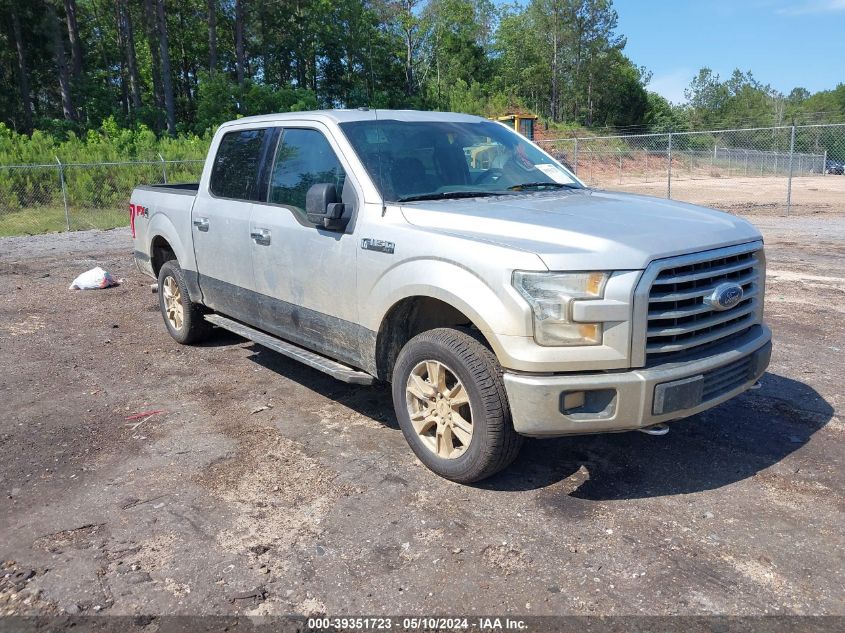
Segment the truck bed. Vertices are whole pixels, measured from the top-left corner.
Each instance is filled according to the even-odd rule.
[[[160,236],[169,246],[177,257],[184,270],[195,270],[191,240],[192,229],[191,212],[199,191],[199,183],[178,183],[172,184],[140,185],[134,189],[130,201],[131,227],[135,241],[135,257],[142,272],[155,276],[157,272],[153,263],[154,251],[152,242],[153,236]]]
[[[194,183],[159,184],[145,185],[140,185],[135,188],[138,190],[147,190],[165,193],[170,193],[183,195],[196,196],[199,188],[199,182]]]

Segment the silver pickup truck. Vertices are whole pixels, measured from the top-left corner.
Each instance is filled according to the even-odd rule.
[[[199,184],[143,186],[133,192],[130,208],[137,266],[158,280],[160,306],[168,332],[181,344],[199,341],[221,327],[350,383],[390,382],[397,419],[412,450],[433,472],[459,482],[476,482],[506,467],[516,457],[523,438],[637,430],[664,433],[664,422],[696,414],[753,387],[766,368],[771,354],[770,330],[762,323],[765,263],[761,234],[747,221],[719,212],[669,200],[589,189],[552,156],[504,125],[469,115],[360,109],[282,114],[245,118],[222,125],[215,134]]]

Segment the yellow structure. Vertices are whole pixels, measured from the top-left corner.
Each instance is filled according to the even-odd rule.
[[[467,148],[465,151],[469,159],[471,169],[483,170],[490,169],[502,150],[501,144],[496,143],[486,143]]]
[[[494,119],[502,122],[511,127],[516,131],[530,140],[534,141],[534,133],[536,122],[539,116],[526,113],[509,113]]]

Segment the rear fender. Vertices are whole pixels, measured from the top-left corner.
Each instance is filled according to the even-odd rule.
[[[203,295],[200,287],[192,245],[186,244],[179,237],[180,233],[169,217],[164,213],[159,212],[152,216],[149,223],[147,248],[150,258],[153,256],[152,245],[157,238],[162,238],[169,244],[183,273],[191,300],[199,303],[203,303]],[[151,261],[149,268],[151,274],[155,276],[154,268]],[[189,215],[187,226],[189,227],[190,217]]]
[[[152,258],[152,245],[156,238],[161,237],[168,243],[173,251],[180,266],[183,270],[188,269],[195,270],[195,260],[192,250],[187,249],[180,238],[176,228],[170,219],[163,213],[156,213],[150,218],[147,236],[147,254]]]

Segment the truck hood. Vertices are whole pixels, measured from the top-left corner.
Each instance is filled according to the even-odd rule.
[[[409,223],[418,227],[471,240],[496,244],[537,254],[550,270],[626,270],[642,269],[655,259],[733,245],[761,239],[759,231],[745,220],[725,213],[680,202],[639,195],[589,190],[569,190],[550,193],[411,203],[402,204],[402,213]]]

